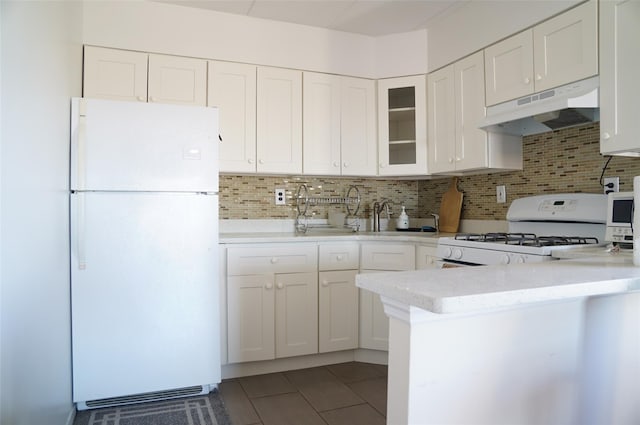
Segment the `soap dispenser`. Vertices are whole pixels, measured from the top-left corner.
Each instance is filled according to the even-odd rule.
[[[409,218],[405,210],[405,206],[404,205],[400,208],[402,208],[402,210],[397,221],[396,228],[399,229],[408,229],[409,227]]]

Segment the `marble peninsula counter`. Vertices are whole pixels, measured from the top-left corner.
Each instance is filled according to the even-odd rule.
[[[357,275],[357,286],[380,295],[390,322],[387,424],[582,424],[640,424],[640,293],[640,267],[633,267],[630,255],[601,254],[595,257],[563,260],[534,264],[471,267],[364,275]]]

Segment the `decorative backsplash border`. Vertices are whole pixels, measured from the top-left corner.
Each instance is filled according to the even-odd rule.
[[[599,180],[606,158],[599,154],[599,124],[595,123],[526,137],[523,140],[523,170],[519,171],[460,177],[458,187],[464,194],[462,218],[478,220],[504,220],[511,200],[521,197],[545,193],[581,192],[592,193],[603,193]],[[344,196],[350,185],[355,185],[359,188],[362,200],[360,216],[369,218],[373,201],[385,198],[392,200],[394,217],[400,213],[400,205],[405,204],[408,215],[413,218],[429,217],[429,212],[438,212],[441,198],[448,187],[451,179],[441,179],[414,181],[375,179],[292,177],[238,176],[220,175],[220,219],[294,219],[297,214],[292,199],[300,183],[307,183],[318,196]],[[640,175],[640,160],[633,158],[613,157],[604,176],[620,176],[620,191],[632,191],[633,176]],[[312,210],[315,218],[326,218],[329,211],[336,209],[345,210],[343,205],[318,205]],[[288,199],[286,206],[276,206],[274,202],[274,188],[285,187]],[[506,185],[507,204],[496,204],[496,185]]]

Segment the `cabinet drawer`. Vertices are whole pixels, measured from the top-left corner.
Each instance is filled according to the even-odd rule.
[[[317,246],[314,244],[289,244],[285,245],[270,245],[247,247],[230,247],[227,251],[227,267],[228,275],[242,275],[264,273],[291,273],[313,271],[317,271]]]
[[[386,243],[382,244],[368,244],[364,243],[361,247],[361,260],[360,265],[361,269],[378,270],[394,271],[415,270],[415,250],[414,245]]]
[[[340,243],[338,244],[323,244],[319,246],[319,270],[338,270],[359,269],[359,243]]]

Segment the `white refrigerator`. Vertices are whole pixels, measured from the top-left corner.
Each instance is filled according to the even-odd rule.
[[[218,111],[213,108],[75,98],[72,102],[70,193],[73,399],[81,409],[207,393],[221,381],[218,267]]]

